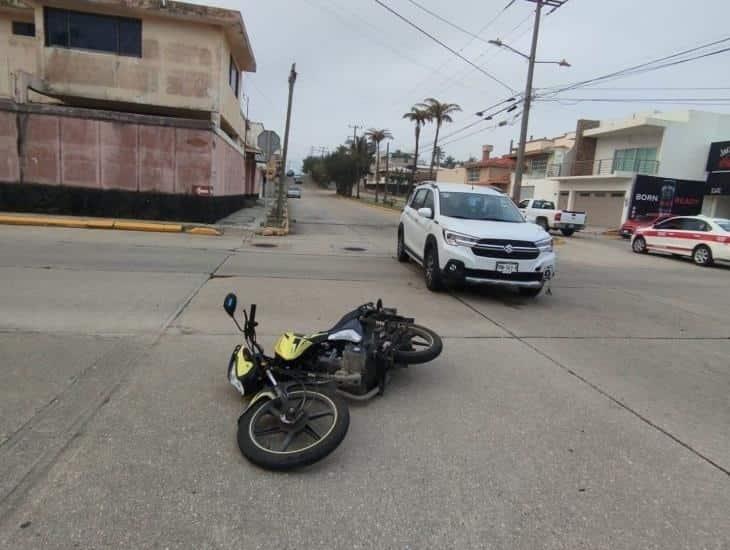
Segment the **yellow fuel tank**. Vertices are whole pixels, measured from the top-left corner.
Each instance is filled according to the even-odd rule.
[[[281,335],[276,342],[274,348],[275,354],[286,361],[291,361],[301,356],[313,343],[305,336],[289,332],[288,332]]]

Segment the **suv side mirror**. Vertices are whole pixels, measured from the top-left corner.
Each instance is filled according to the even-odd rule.
[[[235,313],[237,305],[237,297],[234,293],[230,293],[226,295],[224,300],[223,307],[226,312],[229,316],[233,317]]]
[[[423,207],[418,209],[418,214],[422,217],[431,219],[432,217],[433,219],[433,212],[431,208],[425,207]]]

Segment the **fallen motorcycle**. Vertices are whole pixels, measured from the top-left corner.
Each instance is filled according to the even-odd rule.
[[[256,340],[256,304],[244,313],[244,327],[236,319],[237,296],[231,292],[224,300],[224,309],[244,335],[245,343],[235,347],[228,366],[227,376],[231,385],[243,396],[252,396],[238,423],[238,444],[241,451],[251,462],[268,469],[283,470],[312,464],[330,454],[345,437],[349,424],[349,412],[344,397],[356,400],[367,400],[383,394],[393,369],[431,361],[442,352],[442,342],[439,336],[429,329],[415,324],[414,319],[399,316],[395,309],[383,307],[381,301],[362,305],[347,314],[330,330],[307,335],[288,332],[281,335],[275,343],[273,356],[267,356]]]

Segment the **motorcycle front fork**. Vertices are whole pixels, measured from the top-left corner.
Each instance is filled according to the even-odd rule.
[[[280,421],[285,424],[293,424],[299,420],[300,414],[301,411],[297,411],[296,407],[290,403],[287,393],[283,390],[278,382],[269,368],[265,368],[265,373],[272,386],[275,393],[281,404],[281,414],[279,418]]]

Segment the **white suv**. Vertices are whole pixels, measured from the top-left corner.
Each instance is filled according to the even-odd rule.
[[[526,222],[510,198],[492,188],[458,184],[428,182],[417,187],[412,194],[401,215],[398,229],[397,260],[404,262],[411,258],[424,267],[426,286],[433,291],[439,290],[446,283],[480,283],[516,287],[524,296],[537,296],[547,280],[554,276],[556,262],[552,237],[539,226]]]

